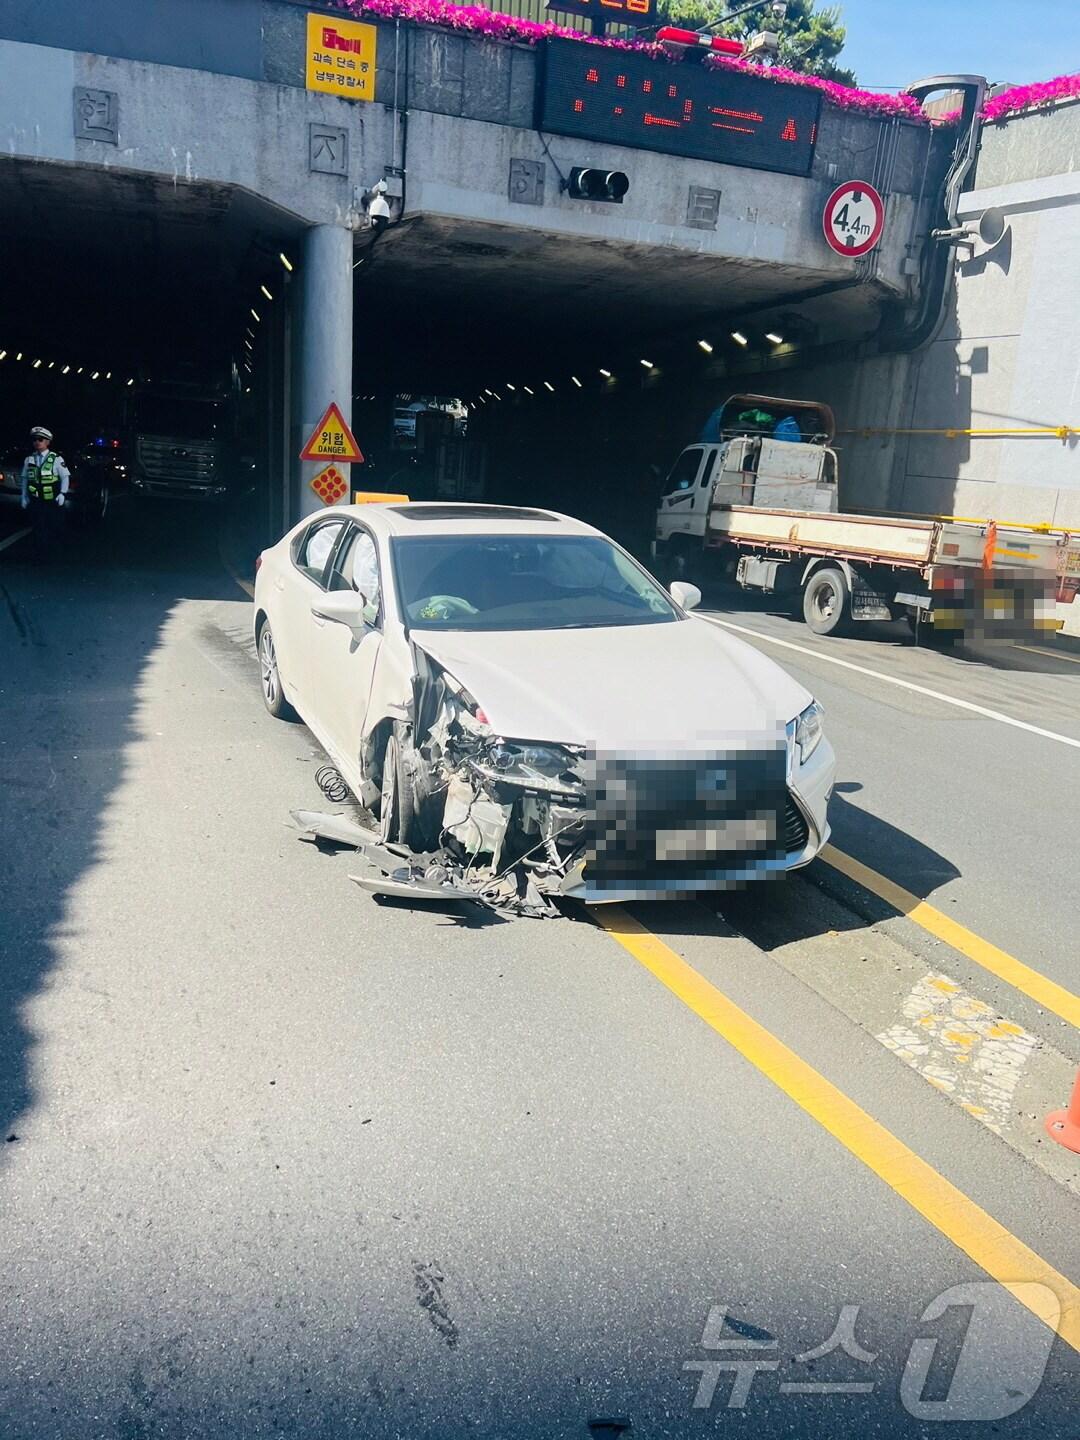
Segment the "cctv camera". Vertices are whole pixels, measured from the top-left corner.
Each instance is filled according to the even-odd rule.
[[[382,192],[373,195],[368,206],[368,218],[373,229],[379,234],[386,229],[390,221],[391,213],[389,204]]]

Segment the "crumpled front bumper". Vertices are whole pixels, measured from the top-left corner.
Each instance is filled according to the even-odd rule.
[[[780,819],[786,843],[782,853],[762,858],[750,855],[733,857],[732,863],[715,869],[707,878],[639,874],[624,882],[605,882],[601,887],[590,880],[588,860],[582,859],[572,866],[559,889],[563,896],[591,903],[619,903],[625,901],[673,898],[738,888],[757,880],[798,869],[810,863],[829,839],[828,804],[835,780],[836,759],[828,739],[823,737],[806,764],[799,764],[790,746],[787,758],[787,805]]]

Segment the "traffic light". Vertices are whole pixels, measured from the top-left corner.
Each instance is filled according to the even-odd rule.
[[[565,191],[573,198],[599,202],[621,203],[629,188],[629,178],[624,172],[608,171],[598,168],[572,167]]]

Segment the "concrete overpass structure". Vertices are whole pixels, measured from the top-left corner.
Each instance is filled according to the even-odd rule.
[[[502,421],[526,438],[536,421],[517,405],[530,378],[555,385],[547,430],[592,426],[601,396],[632,430],[692,383],[722,391],[729,368],[853,346],[918,310],[923,239],[934,220],[949,141],[914,120],[849,112],[824,103],[802,176],[536,130],[541,51],[400,22],[376,24],[373,100],[348,99],[306,87],[308,17],[334,27],[342,12],[283,0],[140,0],[54,0],[47,8],[0,0],[0,193],[7,354],[43,357],[57,386],[62,366],[76,359],[99,372],[102,387],[161,372],[182,357],[194,368],[224,365],[258,406],[261,472],[277,477],[268,492],[268,523],[281,524],[313,501],[294,456],[330,400],[351,416],[354,397],[378,396],[357,414],[357,429],[386,424],[395,391],[473,394],[518,379]],[[887,197],[887,221],[880,247],[859,261],[832,252],[822,236],[822,204],[839,181],[869,180]],[[574,165],[624,171],[631,184],[621,205],[574,200],[559,184]],[[364,196],[382,178],[389,181],[394,221],[381,237],[369,228]],[[679,448],[682,434],[655,438],[657,454]],[[790,87],[763,81],[781,109]],[[740,348],[728,336],[738,326],[750,343]],[[658,66],[665,76],[681,78],[682,66]]]

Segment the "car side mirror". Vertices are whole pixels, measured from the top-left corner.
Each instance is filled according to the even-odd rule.
[[[687,582],[677,580],[672,582],[669,588],[669,592],[674,602],[684,609],[689,610],[696,608],[700,605],[702,598],[701,590],[696,586]]]
[[[355,631],[362,630],[369,622],[367,618],[367,608],[365,597],[356,591],[347,590],[326,593],[311,605],[311,612],[314,617],[328,621],[343,624]]]

